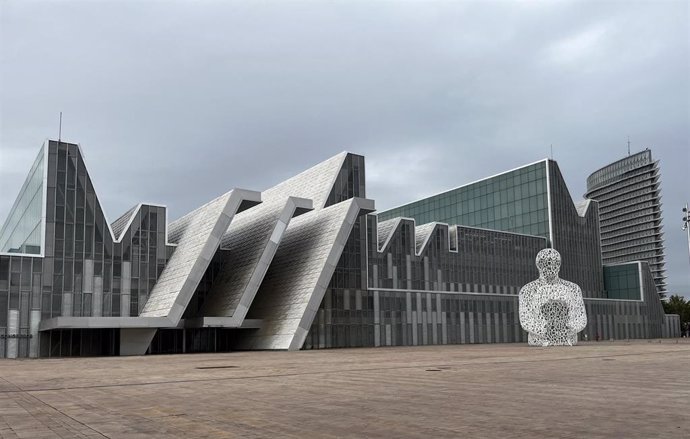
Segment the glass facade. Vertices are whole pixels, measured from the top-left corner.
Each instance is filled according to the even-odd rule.
[[[468,295],[431,292],[418,292],[334,289],[328,291],[305,342],[304,349],[317,349],[342,347],[403,346],[449,344],[525,342],[527,338],[519,323],[517,300],[511,296]]]
[[[593,299],[585,300],[588,316],[588,325],[586,330],[591,340],[597,337],[605,339],[658,338],[669,336],[664,330],[666,318],[661,302],[658,297],[653,276],[646,262],[637,262],[612,266],[604,266],[606,283],[612,287],[610,294],[622,296],[603,299]],[[641,278],[641,290],[632,291],[632,286],[635,282],[639,283]],[[622,301],[616,299],[627,299]]]
[[[334,182],[330,193],[327,199],[324,208],[355,197],[366,198],[365,173],[365,165],[363,156],[354,154],[347,154],[343,164]]]
[[[647,285],[640,285],[636,266],[622,274],[619,268],[603,268],[599,240],[598,206],[594,203],[575,206],[557,164],[551,160],[538,163],[374,215],[367,215],[367,286],[339,275],[332,279],[304,345],[305,349],[341,347],[503,342],[516,342],[527,340],[516,315],[518,292],[522,285],[539,277],[533,261],[536,253],[550,242],[562,255],[561,277],[577,283],[582,288],[590,321],[583,334],[591,338],[637,338],[660,337],[663,314],[660,303],[648,295],[640,302],[641,288],[647,294],[651,284],[651,274],[647,273]],[[335,272],[345,272],[357,260],[346,247]],[[434,226],[429,233],[431,222],[471,226]],[[402,219],[391,229],[391,222],[399,217],[412,218],[417,222]],[[551,196],[551,213],[549,208],[549,191]],[[430,236],[419,239],[423,232]],[[428,243],[420,249],[420,242]]]
[[[521,286],[539,276],[533,261],[535,255],[546,246],[546,239],[534,236],[459,226],[449,227],[442,225],[437,226],[429,233],[425,248],[417,248],[416,237],[422,227],[415,228],[413,221],[403,219],[394,231],[387,247],[380,250],[373,246],[369,246],[368,259],[369,288],[448,291],[499,294],[517,294]],[[376,215],[369,215],[369,242],[376,242],[377,236]]]
[[[597,203],[589,203],[581,213],[575,206],[557,163],[549,161],[549,177],[551,197],[552,235],[552,247],[560,252],[562,260],[560,276],[579,285],[582,290],[584,297],[604,297],[603,272],[601,250],[599,236],[599,216]]]
[[[503,174],[470,184],[399,207],[378,213],[380,221],[401,217],[415,219],[418,225],[433,222],[441,222],[453,225],[462,225],[527,234],[549,238],[547,189],[546,174],[546,161],[541,161]]]
[[[184,329],[159,329],[153,339],[149,349],[149,354],[201,353],[206,352],[230,352],[234,333],[233,329],[217,328],[186,328]]]
[[[166,207],[142,205],[127,212],[127,221],[119,219],[112,224],[129,223],[129,227],[115,239],[103,212],[77,145],[50,141],[44,146],[48,151],[45,257],[0,255],[0,344],[3,350],[11,349],[10,355],[27,356],[31,350],[37,354],[38,322],[58,316],[138,316],[151,290],[174,248],[166,245]],[[60,346],[63,341],[71,343],[81,332],[48,331],[40,334],[40,356],[61,355],[74,349]],[[96,333],[113,338],[106,330]],[[1,336],[12,335],[14,339]]]
[[[540,236],[549,240],[549,245],[561,252],[563,263],[561,277],[579,284],[585,297],[603,297],[602,263],[598,231],[599,227],[597,206],[592,204],[586,212],[579,213],[575,207],[556,161],[545,160],[393,209],[378,213],[380,222],[397,217],[414,218],[418,225],[436,221],[452,225],[456,224]],[[551,196],[551,204],[549,213],[549,192]]]
[[[31,254],[41,254],[41,249],[43,209],[44,177],[44,161],[45,153],[42,147],[19,194],[0,232],[0,252]]]
[[[604,266],[604,276],[605,288],[607,293],[607,297],[611,299],[640,300],[640,274],[638,264],[635,262],[627,264]]]
[[[357,268],[356,246],[347,245],[305,342],[305,348],[504,342],[522,341],[524,335],[518,323],[515,296],[523,284],[539,276],[532,257],[546,246],[546,238],[466,227],[436,226],[430,231],[424,248],[418,248],[418,234],[422,231],[410,220],[401,220],[394,230],[386,248],[378,249],[379,229],[376,215],[367,215],[368,281],[364,286],[355,278],[340,277],[336,273],[347,272],[349,267]],[[348,243],[359,241],[358,235],[351,234]]]

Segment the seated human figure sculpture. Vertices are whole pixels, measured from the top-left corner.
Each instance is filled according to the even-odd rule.
[[[567,345],[574,346],[577,342],[577,334],[584,329],[587,323],[586,311],[580,287],[576,284],[563,280],[558,277],[561,261],[560,253],[553,249],[544,249],[537,254],[536,263],[540,275],[538,279],[525,285],[519,292],[519,316],[521,325],[528,333],[528,344],[532,346],[550,346]]]

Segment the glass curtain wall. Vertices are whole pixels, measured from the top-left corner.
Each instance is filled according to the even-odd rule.
[[[43,211],[44,169],[44,148],[41,148],[26,180],[0,232],[0,252],[12,253],[41,254],[41,231]]]
[[[403,206],[379,213],[379,222],[397,217],[414,218],[418,225],[436,221],[454,225],[462,225],[548,237],[548,211],[546,173],[546,161],[537,163],[417,201]]]

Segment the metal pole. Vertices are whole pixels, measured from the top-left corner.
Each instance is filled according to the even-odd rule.
[[[687,201],[683,210],[684,215],[683,220],[682,230],[686,231],[687,235],[688,247],[688,252],[689,262],[690,260],[690,211],[688,208],[688,204]]]

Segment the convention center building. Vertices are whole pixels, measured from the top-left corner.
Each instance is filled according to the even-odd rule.
[[[526,333],[520,328],[517,305],[519,288],[538,277],[534,256],[543,248],[554,247],[562,255],[561,277],[582,287],[589,323],[580,336],[595,339],[659,338],[679,335],[678,316],[665,316],[647,260],[604,265],[602,258],[598,204],[592,200],[573,203],[556,161],[546,159],[383,212],[376,212],[374,201],[366,198],[365,158],[345,151],[269,189],[261,191],[234,188],[174,221],[169,221],[166,206],[140,202],[112,222],[107,219],[78,144],[49,140],[44,143],[0,232],[0,358],[105,355],[131,355],[242,350],[290,350],[347,347],[526,342]],[[218,193],[227,188],[208,188],[208,193]]]

